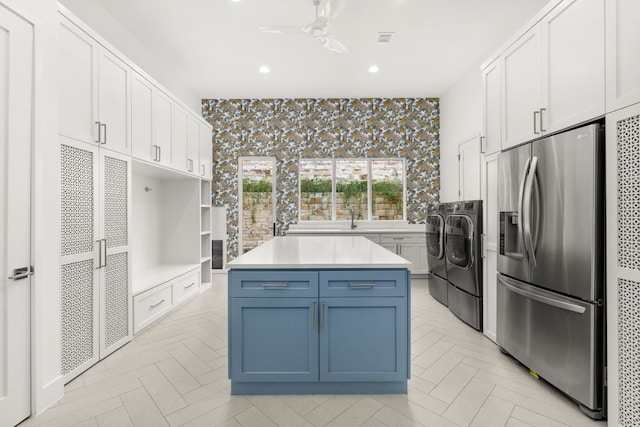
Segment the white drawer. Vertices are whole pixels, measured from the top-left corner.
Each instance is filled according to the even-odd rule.
[[[173,283],[173,299],[174,305],[178,305],[182,302],[198,292],[200,288],[200,276],[198,271],[195,271],[175,280]]]
[[[420,235],[411,233],[413,234],[381,234],[380,242],[383,244],[393,244],[414,243],[421,243],[424,239]]]
[[[171,310],[173,305],[172,300],[172,283],[167,283],[151,289],[134,297],[134,333],[137,333],[166,313]]]

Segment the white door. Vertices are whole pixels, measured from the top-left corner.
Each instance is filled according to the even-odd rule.
[[[542,71],[544,69],[542,106],[546,109],[542,112],[541,122],[543,131],[553,132],[602,115],[605,111],[605,52],[604,43],[605,35],[604,0],[574,0],[564,2],[557,7],[542,20],[542,38],[543,44]]]
[[[102,47],[99,50],[99,76],[98,80],[99,120],[101,128],[99,138],[102,147],[126,154],[131,154],[129,116],[130,104],[131,78],[132,70],[128,65]]]
[[[498,186],[497,163],[498,153],[484,157],[482,161],[482,180],[483,218],[483,228],[484,232],[483,239],[483,296],[483,333],[493,341],[496,342],[497,312],[496,308],[497,296],[497,262],[498,240],[498,209],[497,196]]]
[[[199,171],[201,176],[206,179],[212,179],[212,133],[211,128],[207,125],[200,123],[199,127],[200,147],[200,166],[201,170]]]
[[[3,64],[0,68],[0,172],[0,252],[0,425],[12,426],[29,416],[31,411],[30,402],[30,303],[31,299],[30,258],[30,225],[32,122],[33,76],[33,26],[0,4],[0,55],[3,59]],[[25,273],[18,269],[28,269]]]
[[[541,45],[541,35],[540,27],[536,26],[515,42],[502,56],[504,62],[502,67],[504,83],[502,97],[503,118],[502,147],[504,149],[532,139],[540,135],[539,117],[541,105],[542,90]]]
[[[97,51],[99,47],[93,39],[64,17],[60,17],[58,45],[58,80],[59,106],[58,113],[60,134],[82,141],[93,144],[98,142],[98,117],[97,78],[98,56]]]
[[[157,150],[153,143],[153,127],[154,89],[153,85],[141,76],[134,72],[132,78],[132,90],[131,109],[132,113],[131,122],[132,150],[133,157],[143,160],[150,161],[157,161]]]
[[[499,58],[482,70],[483,119],[483,137],[484,141],[481,141],[481,152],[488,154],[500,151],[502,146],[501,129],[502,118],[501,103],[501,62]]]
[[[480,145],[479,138],[476,137],[459,145],[459,189],[459,200],[476,200],[480,198]]]
[[[172,162],[173,168],[185,172],[189,170],[187,150],[187,120],[188,112],[177,104],[174,104],[174,140]]]

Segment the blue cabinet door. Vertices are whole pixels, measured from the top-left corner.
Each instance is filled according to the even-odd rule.
[[[318,343],[317,298],[231,298],[230,352],[229,356],[231,377],[234,381],[245,382],[301,382],[318,381]]]
[[[392,297],[386,298],[320,298],[320,381],[360,381],[364,382],[377,381],[402,381],[408,378],[408,361],[407,298]]]

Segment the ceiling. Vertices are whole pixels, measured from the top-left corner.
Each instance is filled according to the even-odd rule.
[[[546,4],[549,0],[344,0],[344,7],[331,26],[331,32],[348,47],[349,52],[341,55],[326,50],[314,39],[306,35],[262,33],[256,29],[261,26],[300,25],[310,23],[314,18],[313,0],[95,0],[138,40],[158,62],[170,68],[172,77],[196,98],[363,97],[439,97],[472,67],[477,67]],[[377,32],[394,32],[391,44],[381,44],[376,42]],[[376,63],[381,70],[375,74],[368,73],[367,68]],[[270,74],[260,74],[257,69],[264,64],[270,68]],[[73,11],[74,0],[62,1]]]

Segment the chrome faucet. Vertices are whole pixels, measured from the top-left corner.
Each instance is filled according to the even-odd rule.
[[[357,224],[355,222],[355,211],[353,210],[350,211],[351,215],[351,224],[350,226],[352,230],[356,228],[357,226]]]

